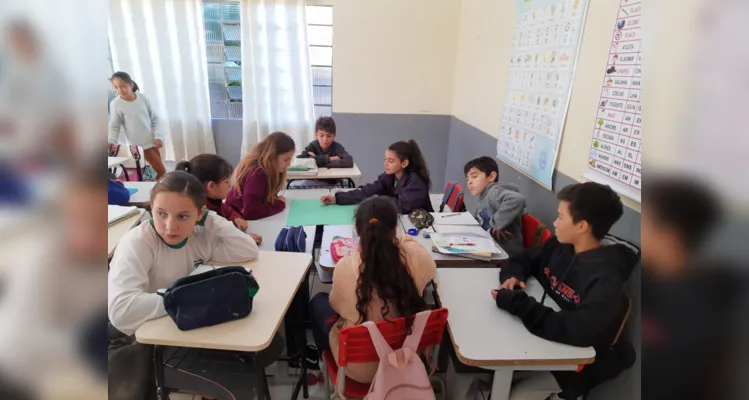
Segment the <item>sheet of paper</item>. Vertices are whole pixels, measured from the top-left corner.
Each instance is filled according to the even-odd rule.
[[[357,206],[323,205],[319,199],[292,199],[286,223],[286,226],[304,226],[327,225],[352,225],[354,222],[354,213]]]
[[[482,235],[468,233],[464,234],[447,234],[435,233],[430,235],[433,242],[441,253],[448,254],[473,253],[493,253],[497,251],[493,239]]]
[[[458,213],[438,213],[431,213],[435,218],[434,225],[479,225],[478,221],[468,212]]]
[[[213,270],[215,269],[227,267],[223,265],[217,265],[201,264],[196,267],[190,274],[190,276],[195,275]]]
[[[453,225],[436,225],[435,228],[436,232],[443,234],[470,234],[483,236],[490,237],[489,233],[479,226]]]
[[[108,222],[110,225],[131,215],[137,213],[137,207],[126,207],[114,205],[108,205]]]

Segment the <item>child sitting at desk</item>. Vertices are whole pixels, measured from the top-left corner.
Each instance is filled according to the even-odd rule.
[[[490,157],[484,156],[472,160],[465,164],[464,169],[469,192],[473,195],[478,197],[478,203],[474,215],[484,230],[489,231],[507,253],[511,255],[524,251],[523,243],[522,226],[521,221],[526,202],[525,196],[519,192],[515,185],[499,185],[498,180],[499,169],[496,161]]]
[[[227,196],[230,190],[230,180],[233,169],[232,165],[218,155],[212,154],[202,154],[193,158],[189,161],[182,161],[177,164],[175,170],[188,172],[194,175],[202,182],[205,187],[207,196],[207,201],[206,206],[208,210],[216,212],[219,215],[234,223],[237,228],[244,232],[248,230],[248,224],[241,214],[223,201]],[[262,242],[262,237],[252,233],[248,233],[258,245]]]
[[[336,127],[335,122],[332,117],[321,117],[317,119],[315,126],[315,131],[317,139],[309,143],[302,153],[298,155],[298,158],[314,158],[318,167],[325,168],[350,168],[354,166],[353,157],[347,153],[343,145],[335,141],[336,135]]]
[[[389,197],[397,207],[400,213],[407,214],[416,209],[424,209],[428,211],[433,211],[429,194],[431,183],[427,166],[419,147],[414,140],[395,142],[385,151],[385,173],[381,174],[375,182],[363,186],[355,190],[323,196],[320,201],[327,205],[335,204],[344,205],[357,204],[370,197],[377,195]]]
[[[188,276],[196,264],[211,261],[231,263],[240,263],[255,259],[258,254],[258,246],[249,236],[235,228],[228,220],[206,210],[206,189],[195,176],[183,171],[173,171],[164,176],[151,190],[151,205],[153,218],[130,230],[120,241],[112,259],[108,276],[108,314],[111,324],[125,336],[132,335],[146,321],[167,315],[162,298],[156,290],[170,287],[176,280]],[[110,365],[110,396],[115,385],[122,390],[134,393],[148,386],[148,379],[134,373],[144,368],[147,378],[152,364],[151,353],[146,346],[136,344],[131,348],[133,360],[123,356],[124,361],[133,362],[132,371],[121,371],[118,378],[113,378],[113,371]],[[115,398],[146,398],[145,395]]]
[[[593,346],[596,351],[596,361],[578,373],[570,371],[548,372],[533,374],[515,384],[511,398],[543,399],[550,398],[576,399],[584,395],[593,382],[600,383],[602,376],[611,379],[634,362],[633,350],[623,352],[623,357],[612,345],[627,313],[628,302],[623,292],[623,283],[639,260],[639,251],[624,241],[603,244],[602,239],[623,213],[623,206],[619,197],[610,187],[592,182],[569,185],[559,192],[558,216],[554,223],[555,236],[547,240],[542,247],[527,250],[521,254],[510,258],[502,267],[500,273],[501,286],[491,293],[498,307],[519,317],[530,332],[545,339],[579,347]],[[545,289],[540,302],[524,292],[526,278],[534,276]],[[543,304],[547,296],[559,305],[562,311],[556,311]],[[619,342],[623,349],[628,347],[621,338]]]
[[[225,202],[246,220],[257,220],[272,216],[281,212],[286,206],[286,200],[284,196],[279,196],[279,192],[285,187],[288,168],[294,155],[295,144],[292,138],[283,132],[274,132],[255,146],[251,152],[241,160],[234,173],[231,184],[231,189]]]
[[[428,308],[422,296],[425,286],[435,277],[436,265],[430,254],[416,240],[409,236],[397,238],[398,222],[398,211],[390,201],[383,197],[378,196],[362,202],[355,212],[355,229],[360,238],[358,253],[342,258],[335,266],[331,294],[319,293],[311,300],[310,309],[313,321],[313,332],[316,345],[320,351],[331,349],[336,360],[338,356],[339,335],[341,329],[357,325],[367,321],[378,321],[412,315]],[[377,369],[377,362],[365,364],[349,364],[345,375],[363,384],[371,382]],[[334,317],[338,317],[336,322],[329,322]]]

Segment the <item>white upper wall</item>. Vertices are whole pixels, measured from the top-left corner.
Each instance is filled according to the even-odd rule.
[[[450,115],[452,108],[452,96],[460,0],[329,0],[324,3],[334,5],[333,70],[333,112],[407,114],[433,114]]]

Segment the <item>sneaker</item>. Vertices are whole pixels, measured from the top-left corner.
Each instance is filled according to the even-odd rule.
[[[560,397],[560,394],[556,393],[552,394],[545,400],[580,400],[584,399],[581,397],[571,398],[567,399],[569,398]]]

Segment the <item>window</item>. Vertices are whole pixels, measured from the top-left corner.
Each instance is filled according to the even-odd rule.
[[[313,99],[315,111],[315,117],[332,116],[332,62],[333,48],[332,44],[333,32],[333,6],[306,6],[306,13],[308,28],[309,53],[313,90]]]
[[[203,12],[206,40],[206,48],[208,67],[208,78],[212,118],[242,119],[241,56],[240,8],[238,1],[224,0],[215,0],[211,1],[203,0]]]

